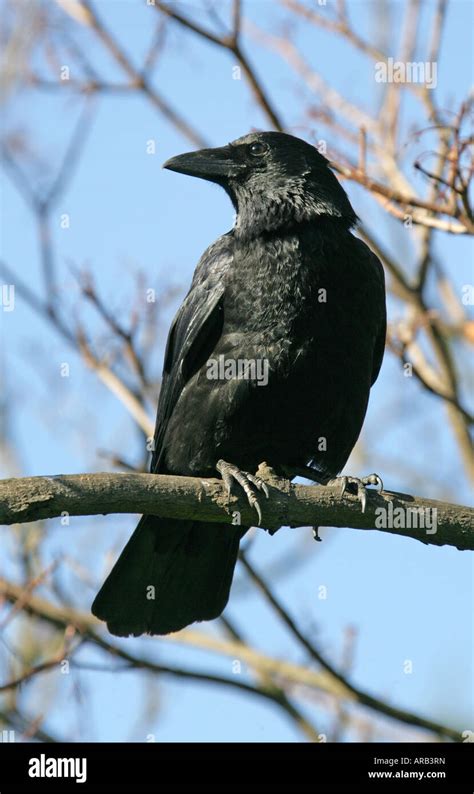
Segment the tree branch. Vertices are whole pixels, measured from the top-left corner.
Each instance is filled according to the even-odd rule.
[[[243,52],[235,31],[239,31],[234,27],[233,34],[221,38],[185,16],[167,4],[157,0],[153,5],[158,11],[172,19],[181,26],[201,38],[227,51],[234,56],[243,71],[258,104],[276,130],[283,131],[283,124],[270,99],[263,87],[261,81],[257,76],[255,69],[250,63],[247,55]]]
[[[8,479],[0,481],[0,524],[22,523],[65,515],[92,515],[114,513],[140,513],[164,517],[224,523],[240,523],[244,526],[255,525],[256,514],[242,497],[228,496],[221,480],[177,476],[130,473],[97,473]],[[298,485],[278,477],[266,464],[260,464],[259,474],[267,483],[270,493],[269,501],[261,497],[264,527],[272,533],[284,526],[329,526],[371,530],[376,529],[413,538],[428,544],[453,546],[461,550],[474,549],[474,509],[401,493],[368,491],[367,510],[363,513],[356,497],[348,493],[341,497],[338,486]]]
[[[84,640],[92,642],[113,656],[129,662],[133,666],[149,671],[226,685],[279,702],[274,695],[275,681],[318,690],[339,699],[368,707],[379,713],[459,742],[462,738],[461,733],[455,729],[390,705],[353,686],[341,675],[336,673],[326,664],[326,670],[316,670],[311,667],[292,663],[269,656],[240,641],[228,641],[204,632],[188,628],[159,640],[166,648],[170,643],[198,649],[239,660],[260,676],[271,677],[273,685],[270,689],[262,686],[256,688],[245,682],[215,674],[161,665],[151,660],[136,656],[104,639],[97,631],[101,624],[94,616],[67,606],[58,606],[31,593],[25,594],[24,587],[0,578],[0,597],[13,604],[20,600],[22,612],[38,617],[62,630],[71,625],[83,636]]]
[[[211,671],[195,670],[179,666],[158,664],[151,659],[133,654],[111,643],[99,635],[95,630],[100,623],[93,617],[66,607],[62,613],[61,608],[35,596],[21,594],[21,587],[0,578],[0,596],[16,606],[18,600],[22,601],[20,609],[53,625],[60,629],[70,629],[73,625],[81,634],[84,642],[93,643],[107,653],[114,659],[120,659],[128,663],[122,670],[139,669],[147,672],[222,686],[262,698],[283,709],[312,741],[319,741],[319,734],[299,712],[296,708],[288,708],[285,699],[285,693],[270,679],[265,682],[254,684],[239,680],[236,676],[231,677],[218,674]],[[63,658],[69,658],[72,667],[80,670],[80,664],[72,662],[69,655],[59,654],[54,659],[32,668],[23,675],[0,686],[0,693],[17,688],[38,674],[57,669]],[[457,740],[460,736],[454,730],[440,726],[442,731],[438,731],[438,724],[414,715],[416,725]],[[324,692],[325,679],[321,677],[321,686]],[[275,659],[274,665],[279,671],[279,662]],[[328,678],[327,685],[331,691],[331,682]],[[291,673],[297,676],[297,671],[291,668]],[[3,714],[0,710],[0,726]],[[268,664],[272,666],[271,659]]]

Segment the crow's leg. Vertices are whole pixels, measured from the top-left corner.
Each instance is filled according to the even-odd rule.
[[[349,476],[341,476],[331,480],[326,483],[328,485],[333,485],[340,484],[341,486],[340,496],[342,497],[351,485],[355,487],[358,499],[362,506],[362,512],[365,512],[367,501],[366,485],[374,485],[378,486],[379,492],[383,492],[383,482],[379,475],[374,473],[362,478],[358,478]]]
[[[250,506],[256,510],[258,517],[258,525],[261,525],[262,516],[260,506],[255,492],[255,488],[264,493],[267,499],[270,495],[266,483],[258,476],[242,471],[236,466],[221,459],[216,463],[216,469],[221,475],[230,497],[233,481],[239,483],[247,496]]]

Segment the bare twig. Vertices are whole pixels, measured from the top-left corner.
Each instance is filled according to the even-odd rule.
[[[275,129],[282,130],[283,124],[260,80],[255,69],[242,49],[235,31],[228,37],[220,37],[205,28],[201,25],[186,17],[175,8],[163,2],[156,0],[155,7],[158,11],[164,14],[189,31],[209,42],[226,50],[235,57],[243,72],[251,88],[256,100]],[[234,13],[234,26],[237,18]]]
[[[155,108],[177,129],[190,141],[198,147],[206,146],[206,141],[172,105],[159,94],[142,72],[135,67],[131,60],[105,25],[89,0],[82,0],[82,4],[89,16],[89,24],[103,44],[128,76],[135,88],[143,92]]]
[[[34,294],[5,263],[0,261],[0,275],[3,275],[8,283],[14,284],[18,293],[38,315],[47,321],[52,323],[57,332],[75,349],[89,367],[94,370],[99,378],[110,391],[119,399],[147,437],[152,437],[154,432],[154,423],[143,407],[143,401],[137,397],[108,365],[94,354],[81,328],[74,332],[62,321],[57,313],[51,313],[50,307]]]
[[[366,704],[360,700],[361,691],[353,687],[339,676],[335,676],[327,671],[318,671],[271,657],[237,641],[226,641],[206,633],[191,629],[187,629],[161,639],[164,645],[175,643],[212,652],[242,661],[258,674],[275,676],[278,681],[302,685],[310,689],[315,689],[345,700],[367,706],[373,710],[403,722],[432,732],[455,741],[461,741],[460,733],[449,727],[404,710],[393,707],[365,693]],[[214,674],[210,674],[162,665],[133,655],[103,639],[97,630],[101,623],[91,615],[66,607],[56,606],[42,598],[30,595],[21,608],[28,614],[38,617],[63,630],[66,625],[71,625],[89,641],[94,643],[115,657],[131,663],[135,668],[211,682],[233,687],[274,700],[272,691],[257,689],[244,682]],[[0,578],[0,596],[13,603],[22,596],[22,587]]]

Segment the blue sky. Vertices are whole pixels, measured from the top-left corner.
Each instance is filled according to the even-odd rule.
[[[282,530],[272,538],[259,531],[251,549],[251,560],[263,573],[296,551],[305,561],[271,580],[277,594],[335,663],[341,657],[344,628],[357,626],[358,636],[353,678],[357,684],[404,707],[464,729],[472,727],[472,562],[469,554],[382,534],[328,528],[320,545],[313,542],[310,529]],[[61,309],[69,319],[81,317],[92,338],[104,333],[93,312],[78,309],[78,292],[70,267],[89,269],[107,306],[126,320],[137,291],[134,273],[141,271],[145,287],[154,287],[159,295],[172,284],[178,288],[174,300],[163,312],[151,359],[154,376],[159,377],[167,325],[188,286],[196,263],[204,248],[232,225],[232,207],[223,192],[213,185],[161,170],[161,163],[171,155],[193,148],[141,96],[107,95],[99,97],[78,165],[52,216]],[[141,441],[124,409],[48,326],[19,299],[14,312],[0,314],[2,341],[0,367],[9,405],[8,432],[17,451],[19,469],[24,476],[101,470],[108,466],[97,454],[106,448],[136,463],[142,456]],[[158,740],[301,741],[301,735],[274,707],[222,689],[153,679],[141,673],[73,671],[70,677],[50,674],[58,695],[44,725],[70,739],[143,741],[151,730]],[[389,488],[467,504],[472,499],[441,404],[404,377],[389,352],[373,392],[361,444],[346,468],[356,475],[378,470]],[[172,28],[153,78],[160,91],[180,109],[211,145],[221,145],[252,129],[268,126],[243,80],[232,80],[233,58]],[[9,97],[4,124],[6,131],[23,130],[48,173],[56,173],[83,101],[65,87],[60,93],[22,90]],[[68,529],[55,520],[45,523],[44,565],[64,553],[76,558],[98,584],[135,524],[132,515],[73,519]],[[298,46],[333,86],[375,113],[378,99],[373,80],[373,64],[325,32],[300,25],[296,32]],[[1,198],[2,258],[34,291],[41,288],[37,233],[29,208],[10,180],[4,179]],[[438,102],[453,107],[466,95],[472,79],[471,3],[458,0],[451,4],[439,70]],[[243,571],[238,572],[228,614],[258,648],[303,663],[304,657],[258,597],[238,587]],[[301,103],[309,95],[277,57],[249,43],[248,51],[290,132],[319,136],[320,130],[301,129]],[[133,0],[102,0],[94,5],[136,64],[140,63],[151,37],[156,12]],[[389,249],[404,252],[407,271],[412,263],[410,233],[388,218],[362,190],[345,185],[357,213]],[[121,640],[122,647],[157,658],[229,672],[231,661],[172,646],[156,638]],[[435,249],[458,290],[471,278],[472,246],[467,240],[437,236]],[[122,77],[87,30],[74,26],[74,34],[102,75],[117,82]],[[65,565],[59,579],[75,604],[88,610],[94,594]],[[373,35],[376,4],[352,1],[348,4],[354,22],[365,36]],[[247,2],[248,14],[258,24],[275,26],[281,13],[272,1]],[[21,695],[28,711],[34,715],[43,702],[44,691],[34,682]],[[395,55],[403,3],[392,3],[388,39]],[[302,702],[322,732],[331,726],[327,710]],[[161,708],[151,727],[140,719],[141,708],[156,697]],[[83,686],[88,715],[78,720],[72,694],[76,685]],[[13,542],[4,532],[0,543],[9,551],[6,573],[16,575]],[[84,648],[77,658],[84,663],[105,663],[100,652]],[[424,42],[433,5],[426,2],[419,44]],[[199,2],[181,5],[207,25]],[[400,305],[389,299],[390,318],[400,317]],[[59,369],[62,362],[70,363],[70,378],[60,378]],[[70,229],[60,229],[60,214],[70,214]],[[146,142],[156,140],[156,155],[146,154]],[[415,108],[408,102],[405,121],[417,116]],[[327,586],[327,600],[318,599],[318,586]],[[413,661],[413,673],[402,672],[405,660]],[[37,54],[38,70],[45,67]],[[58,22],[67,22],[59,10]]]

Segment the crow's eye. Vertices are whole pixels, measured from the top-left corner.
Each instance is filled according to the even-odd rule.
[[[262,142],[256,142],[250,145],[250,152],[252,156],[259,157],[265,154],[268,150],[268,145]]]

